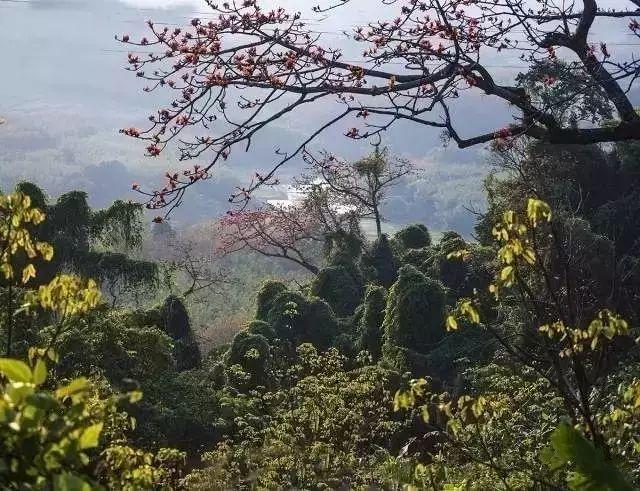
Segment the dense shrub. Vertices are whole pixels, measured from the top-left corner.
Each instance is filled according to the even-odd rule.
[[[194,471],[185,481],[191,489],[349,489],[382,485],[382,477],[377,468],[382,457],[398,450],[409,421],[394,413],[391,404],[370,404],[374,400],[388,400],[401,382],[396,374],[374,365],[348,370],[345,366],[347,360],[334,349],[321,354],[311,345],[305,344],[298,348],[297,363],[289,368],[294,380],[291,388],[274,391],[261,398],[262,404],[253,408],[260,411],[258,419],[246,414],[242,416],[245,437],[220,445],[217,450],[206,455],[205,468]]]
[[[261,385],[265,385],[267,381],[270,357],[270,349],[269,344],[266,338],[259,334],[255,334],[245,331],[241,331],[236,335],[226,356],[226,366],[231,367],[238,364],[244,371],[250,375],[250,386]]]
[[[201,353],[190,323],[189,315],[182,301],[178,298],[174,296],[168,296],[165,301],[161,312],[164,330],[172,339],[174,343],[173,354],[176,364],[178,370],[187,370],[199,367],[201,364]]]
[[[364,302],[364,306],[362,314],[359,320],[357,346],[359,350],[367,350],[375,362],[380,358],[383,334],[382,327],[385,315],[386,301],[386,292],[384,288],[378,286],[370,285],[367,289]]]
[[[383,325],[384,334],[383,357],[390,365],[399,369],[412,367],[404,367],[398,366],[398,350],[409,350],[419,353],[426,353],[444,336],[443,316],[444,318],[445,293],[442,284],[425,276],[413,266],[407,265],[400,269],[399,278],[389,291]]]
[[[394,283],[397,278],[399,265],[387,236],[383,234],[380,238],[375,241],[368,249],[361,259],[364,266],[369,267],[373,269],[373,280],[388,289]]]
[[[252,334],[261,335],[265,337],[268,341],[272,341],[276,338],[276,334],[274,329],[266,322],[261,320],[252,320],[247,327],[247,331]]]
[[[394,235],[394,240],[399,244],[402,249],[419,249],[431,246],[431,236],[426,226],[422,224],[413,224],[408,226],[407,226],[399,231]]]
[[[256,313],[256,319],[260,320],[264,320],[269,312],[273,305],[273,302],[277,295],[287,290],[287,286],[278,281],[268,281],[263,284],[258,292],[256,302],[257,306]]]
[[[426,272],[430,266],[433,257],[435,253],[431,248],[423,248],[421,249],[411,249],[406,251],[401,257],[401,261],[403,265],[410,264],[423,271]]]
[[[339,331],[339,325],[331,308],[326,302],[318,298],[308,298],[298,292],[284,291],[275,297],[265,320],[274,330],[277,337],[295,347],[303,343],[311,343],[319,348],[324,349],[330,345]]]
[[[355,267],[351,266],[337,265],[322,269],[314,280],[312,286],[312,294],[326,301],[338,316],[346,316],[352,314],[361,301],[364,289],[363,281],[361,276]]]

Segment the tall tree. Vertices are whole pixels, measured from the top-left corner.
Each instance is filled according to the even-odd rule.
[[[382,222],[383,218],[381,208],[390,188],[398,184],[402,178],[415,172],[415,167],[407,160],[390,158],[387,148],[380,150],[377,145],[375,151],[371,154],[355,162],[343,160],[331,154],[325,153],[319,158],[308,152],[304,152],[304,158],[310,168],[310,173],[306,178],[306,185],[324,186],[337,195],[345,207],[351,207],[362,217],[374,218],[378,238],[382,237]]]

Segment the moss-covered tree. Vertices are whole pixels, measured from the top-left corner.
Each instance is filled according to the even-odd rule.
[[[386,292],[384,288],[379,286],[371,285],[367,289],[364,302],[364,307],[359,321],[357,347],[360,350],[367,350],[374,360],[380,359],[383,334],[382,327],[385,315],[386,301]]]
[[[313,297],[309,298],[298,292],[282,291],[273,300],[272,306],[264,319],[274,330],[278,338],[294,348],[303,343],[311,343],[320,349],[324,349],[331,345],[340,330],[339,325],[331,308],[325,301]]]
[[[445,334],[443,323],[445,300],[445,293],[443,285],[438,281],[428,278],[413,266],[407,265],[400,269],[398,279],[389,292],[387,300],[385,316],[383,323],[384,337],[382,352],[384,361],[398,370],[412,370],[414,364],[411,360],[412,353],[422,354],[428,352]]]
[[[277,295],[287,290],[286,285],[278,281],[269,280],[264,283],[263,284],[258,292],[256,300],[257,307],[256,312],[256,319],[261,320],[265,320],[273,305],[273,302]]]
[[[238,389],[246,389],[258,385],[266,385],[268,382],[268,374],[270,359],[270,347],[268,341],[264,336],[246,331],[241,331],[235,337],[226,355],[225,361],[228,368],[233,371],[235,366],[241,367],[242,371],[249,375],[249,380],[238,379],[230,376],[232,383],[239,385]]]
[[[163,328],[173,341],[173,353],[176,363],[177,369],[181,371],[199,367],[202,360],[200,350],[191,326],[189,315],[182,301],[178,297],[170,296],[166,298],[162,308],[162,314]]]
[[[431,245],[431,236],[426,226],[422,224],[411,224],[398,231],[394,236],[394,240],[398,246],[403,249],[422,249]]]
[[[347,316],[352,314],[357,306],[361,303],[364,289],[363,279],[357,267],[353,265],[337,265],[324,268],[319,272],[312,284],[312,294],[326,301],[332,308],[335,313],[340,316]]]
[[[395,255],[387,236],[383,234],[367,249],[363,255],[361,263],[364,267],[369,268],[373,280],[388,289],[394,283],[397,278],[399,263]]]

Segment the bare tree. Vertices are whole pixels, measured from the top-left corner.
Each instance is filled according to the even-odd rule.
[[[222,287],[226,286],[232,282],[230,272],[218,265],[215,257],[211,254],[201,254],[198,250],[197,245],[194,241],[188,240],[173,240],[170,244],[170,249],[172,252],[172,259],[165,261],[169,271],[178,273],[186,283],[186,288],[181,295],[186,298],[195,294],[203,292],[219,295],[223,293]]]
[[[378,145],[371,155],[354,162],[347,161],[325,152],[319,159],[309,152],[304,151],[304,158],[310,168],[310,174],[304,177],[307,183],[313,183],[317,186],[326,186],[330,191],[343,199],[344,206],[349,206],[358,211],[358,216],[371,218],[375,220],[378,238],[382,235],[382,219],[381,206],[387,196],[388,189],[399,183],[402,178],[415,172],[415,167],[407,160],[390,158],[387,149],[380,150]]]

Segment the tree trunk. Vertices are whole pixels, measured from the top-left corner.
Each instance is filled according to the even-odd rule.
[[[380,214],[378,208],[377,203],[375,203],[373,208],[375,221],[376,222],[377,238],[380,239],[382,235],[381,220]]]

